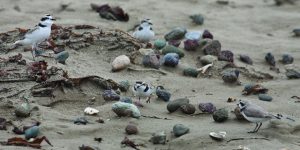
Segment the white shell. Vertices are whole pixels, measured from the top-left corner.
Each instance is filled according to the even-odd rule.
[[[217,133],[215,132],[211,132],[209,133],[210,137],[216,140],[223,140],[225,138],[226,134],[226,132],[225,131],[221,131]]]
[[[118,71],[124,69],[129,66],[130,62],[130,60],[128,56],[124,55],[121,55],[117,57],[113,60],[112,65],[112,71]]]
[[[84,112],[85,114],[94,115],[100,112],[99,111],[99,110],[89,107],[88,107],[84,109]]]

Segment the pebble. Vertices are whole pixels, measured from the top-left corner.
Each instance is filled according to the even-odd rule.
[[[14,111],[16,116],[18,117],[22,117],[24,118],[30,116],[31,111],[30,107],[28,103],[22,103],[22,104],[17,106],[15,109],[15,111]]]
[[[291,55],[287,54],[284,54],[283,53],[281,62],[284,64],[292,64],[294,60],[294,59]]]
[[[203,112],[210,113],[214,113],[212,112],[216,111],[216,107],[211,103],[200,103],[199,105],[199,109]]]
[[[200,59],[199,60],[202,65],[205,65],[210,64],[216,61],[217,61],[217,57],[212,55],[207,55],[200,57]]]
[[[113,60],[112,65],[112,70],[113,72],[122,70],[126,68],[130,65],[130,60],[128,56],[124,55],[121,55],[117,57]]]
[[[174,29],[165,35],[164,37],[166,41],[173,40],[178,40],[183,38],[187,31],[185,28],[181,27],[178,27]]]
[[[120,99],[120,95],[119,95],[113,90],[104,90],[103,95],[102,93],[102,97],[103,97],[105,101],[118,101]]]
[[[176,137],[179,137],[183,135],[188,133],[190,129],[182,124],[177,124],[173,126],[173,132]]]
[[[217,122],[223,122],[227,120],[228,118],[228,111],[224,108],[216,110],[213,114],[213,119]]]
[[[162,132],[153,133],[151,138],[150,141],[154,144],[165,144],[166,142],[166,135],[164,131],[160,131]]]
[[[84,117],[78,117],[80,118],[76,118],[74,121],[74,124],[81,125],[86,125],[88,122],[86,118]]]
[[[266,62],[270,65],[273,66],[277,65],[276,64],[275,59],[273,55],[274,54],[268,53],[267,53],[265,57]]]
[[[233,70],[224,70],[222,73],[222,78],[225,83],[237,83],[240,71],[239,73],[239,70],[235,70],[235,69]]]
[[[126,116],[130,116],[134,118],[138,118],[142,115],[141,114],[138,108],[133,104],[131,104],[123,102],[117,102],[112,105],[112,109],[117,115],[121,117]]]
[[[290,79],[299,79],[300,77],[300,72],[294,69],[287,69],[286,72],[286,76]]]
[[[202,25],[204,22],[204,17],[200,14],[194,14],[196,15],[191,15],[190,17],[193,21],[194,23],[198,25]]]
[[[185,98],[182,98],[178,99],[171,101],[167,104],[167,109],[170,113],[174,112],[178,109],[183,105],[189,103],[189,99]]]
[[[154,48],[159,50],[165,47],[166,46],[166,42],[167,41],[158,39],[154,41]]]
[[[159,69],[160,67],[160,55],[156,54],[148,54],[150,55],[145,55],[143,58],[142,62],[145,67],[151,67],[149,68]]]
[[[211,41],[207,41],[206,43],[202,48],[203,51],[205,55],[211,55],[218,56],[221,50],[221,43],[217,40],[213,40]]]
[[[248,64],[252,65],[253,63],[252,59],[248,56],[246,55],[240,55],[240,60],[245,63]]]
[[[159,99],[161,99],[166,102],[168,102],[169,101],[171,97],[171,93],[164,89],[165,88],[161,86],[157,86],[156,91],[156,95],[157,95]]]
[[[179,62],[179,58],[178,54],[174,53],[168,53],[163,57],[163,61],[162,61],[165,66],[174,67],[176,67],[177,66]]]
[[[55,54],[55,60],[60,63],[63,64],[65,64],[65,62],[69,57],[69,53],[67,51],[63,51],[57,54]]]
[[[151,54],[154,54],[154,50],[152,49],[148,49],[142,48],[140,49],[139,50],[139,51],[143,56]]]
[[[218,56],[218,60],[223,61],[234,62],[234,55],[231,51],[227,50],[224,50],[220,52]]]
[[[272,101],[273,98],[267,94],[259,94],[258,97],[260,100],[265,101]]]
[[[38,126],[34,126],[26,130],[25,131],[25,137],[27,140],[31,138],[36,138],[38,136],[39,132],[39,127]]]
[[[128,135],[137,134],[138,133],[138,129],[136,125],[132,124],[128,124],[125,129],[125,130]]]
[[[180,106],[182,112],[186,114],[194,114],[196,110],[194,105],[187,103]]]
[[[183,70],[183,74],[184,76],[197,77],[199,73],[197,70],[198,69],[192,68],[186,68]]]
[[[131,104],[133,104],[133,100],[129,97],[121,97],[120,101],[123,102]]]
[[[190,39],[184,41],[184,49],[188,51],[194,51],[199,47],[198,40],[188,40]]]
[[[234,109],[234,113],[238,121],[239,120],[246,120],[242,114],[241,115],[240,109],[241,108],[237,107]]]
[[[293,32],[296,37],[299,37],[300,35],[300,29],[298,28],[299,29],[294,29]]]
[[[189,40],[198,40],[198,42],[201,38],[202,34],[202,32],[198,31],[189,31],[191,32],[187,32],[185,35],[185,38]]]
[[[176,47],[171,45],[168,45],[162,49],[162,54],[165,55],[169,53],[174,53],[178,54],[180,58],[183,57],[184,57],[184,51],[179,48]]]
[[[119,84],[119,89],[123,92],[127,92],[129,90],[130,84],[128,80],[123,80],[125,81],[120,81]]]
[[[99,110],[98,110],[94,108],[88,107],[84,109],[84,113],[90,115],[95,115],[99,113]]]
[[[203,39],[213,39],[213,36],[209,30],[204,30],[202,36]]]
[[[181,40],[169,40],[168,43],[168,45],[173,45],[171,46],[179,47],[181,43]]]

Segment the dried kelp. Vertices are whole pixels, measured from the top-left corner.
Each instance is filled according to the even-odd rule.
[[[41,144],[44,140],[51,146],[53,146],[48,139],[44,136],[43,137],[37,138],[36,138],[32,141],[27,141],[27,140],[20,137],[15,137],[11,138],[6,141],[2,142],[0,142],[1,145],[8,145],[23,146],[27,147],[28,146],[34,148],[40,149],[41,148]]]

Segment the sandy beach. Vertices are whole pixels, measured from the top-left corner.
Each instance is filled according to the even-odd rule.
[[[142,150],[196,150],[230,150],[237,149],[241,145],[254,150],[300,150],[300,103],[295,103],[296,99],[291,96],[299,96],[300,84],[299,79],[288,79],[285,74],[286,66],[279,62],[283,54],[289,54],[294,57],[293,66],[300,67],[300,38],[293,36],[293,29],[300,28],[299,13],[300,2],[290,5],[275,6],[273,0],[230,0],[228,5],[217,4],[215,0],[123,0],[116,1],[102,0],[83,1],[79,0],[55,0],[51,1],[33,0],[1,0],[0,5],[0,33],[22,28],[30,28],[37,24],[39,20],[46,12],[57,18],[55,24],[63,27],[86,24],[91,25],[103,30],[118,29],[127,32],[132,36],[132,28],[144,18],[151,18],[156,39],[163,39],[164,35],[176,27],[183,27],[190,31],[200,31],[207,29],[212,33],[215,39],[220,41],[223,50],[229,50],[233,52],[235,65],[253,71],[271,75],[274,79],[261,79],[250,78],[242,73],[239,78],[241,85],[229,85],[224,83],[221,76],[191,78],[182,75],[182,69],[188,66],[196,68],[203,67],[197,63],[197,57],[205,55],[201,51],[184,51],[185,55],[180,61],[176,68],[163,67],[159,69],[167,73],[166,75],[153,71],[133,71],[123,70],[119,72],[111,72],[111,63],[116,56],[123,53],[125,48],[120,48],[114,51],[110,51],[98,45],[94,45],[78,50],[66,48],[70,55],[65,65],[58,63],[49,58],[45,58],[49,66],[55,66],[67,71],[69,76],[74,78],[95,75],[118,82],[128,80],[132,86],[137,81],[145,81],[155,86],[162,85],[172,94],[171,99],[188,98],[196,108],[195,115],[188,115],[178,111],[170,114],[166,108],[168,103],[160,100],[154,95],[150,104],[142,100],[144,107],[138,107],[143,116],[156,116],[162,119],[143,117],[139,119],[128,117],[119,117],[110,109],[115,101],[106,101],[101,97],[103,90],[99,92],[97,87],[88,82],[81,86],[82,93],[73,93],[67,90],[65,96],[63,92],[54,93],[59,96],[54,99],[47,97],[32,97],[31,88],[38,83],[32,81],[28,82],[0,82],[0,89],[6,88],[13,89],[8,92],[0,92],[0,117],[10,120],[18,127],[35,121],[40,121],[40,135],[46,136],[53,145],[53,148],[43,141],[41,149],[50,150],[75,150],[83,144],[103,150],[131,150],[131,146],[122,147],[121,142],[125,136],[142,146],[137,147]],[[238,100],[248,100],[275,114],[279,113],[290,116],[296,121],[290,124],[285,124],[279,127],[274,127],[271,121],[264,122],[258,133],[248,134],[247,131],[253,130],[256,124],[245,121],[239,121],[232,112],[236,106],[237,102],[228,103],[227,100],[230,96]],[[97,12],[91,10],[90,3],[101,4],[108,4],[112,6],[120,6],[130,17],[128,22],[113,21],[101,18]],[[211,101],[217,108],[226,108],[229,112],[229,119],[221,124],[214,121],[211,114],[199,114],[198,104]],[[38,110],[31,113],[30,117],[24,118],[17,118],[14,113],[14,109],[7,106],[5,102],[10,100],[15,106],[21,103],[20,96],[28,96],[31,106],[37,106]],[[268,95],[272,96],[273,100],[269,102],[259,100],[257,95],[243,96],[242,91],[247,83],[261,84],[269,90]],[[32,62],[31,52],[23,52],[22,48],[18,48],[7,53],[1,52],[0,57],[5,58],[21,53],[27,62]],[[152,144],[149,140],[154,132],[165,131],[167,138],[167,144]],[[190,129],[189,133],[175,138],[171,132],[175,124],[183,124]],[[265,56],[269,51],[274,55],[280,72],[270,70],[270,66],[265,61]],[[0,141],[5,141],[9,138],[16,137],[25,137],[21,135],[16,135],[11,131],[13,127],[9,126],[7,130],[0,130]],[[215,141],[209,137],[209,132],[227,131],[226,139],[222,141]],[[129,122],[136,124],[140,132],[136,135],[126,135],[125,128]],[[194,14],[202,14],[205,20],[203,25],[195,25],[189,17]],[[83,111],[87,106],[99,109],[98,115],[94,116],[85,115]],[[239,60],[239,54],[245,54],[251,57],[254,65],[247,65]],[[0,150],[28,150],[33,148],[25,147],[0,145]],[[86,125],[75,125],[73,120],[84,115],[90,123]],[[137,100],[130,91],[121,93],[121,96],[127,96]],[[67,10],[60,11],[60,5],[70,3]],[[20,94],[8,98],[6,97],[21,90],[25,90]],[[95,97],[96,102],[92,105],[88,104],[88,100]],[[103,139],[101,143],[94,141],[95,136]],[[104,123],[96,123],[98,118],[103,118]],[[131,64],[132,67],[144,68],[138,64]],[[245,140],[228,141],[237,138],[245,138]],[[183,48],[183,41],[179,47]]]

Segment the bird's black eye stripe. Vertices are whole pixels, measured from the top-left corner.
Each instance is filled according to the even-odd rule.
[[[40,19],[42,20],[40,21],[44,21],[50,18],[47,17],[44,17]]]
[[[49,14],[45,15],[48,16],[52,16]]]
[[[150,29],[151,30],[153,30],[151,26]]]
[[[139,31],[143,30],[143,27],[139,27],[138,29]]]
[[[140,22],[143,23],[147,21],[143,20]]]
[[[142,82],[141,81],[137,81],[136,84],[142,84]]]
[[[147,24],[152,25],[154,25],[150,22]]]

